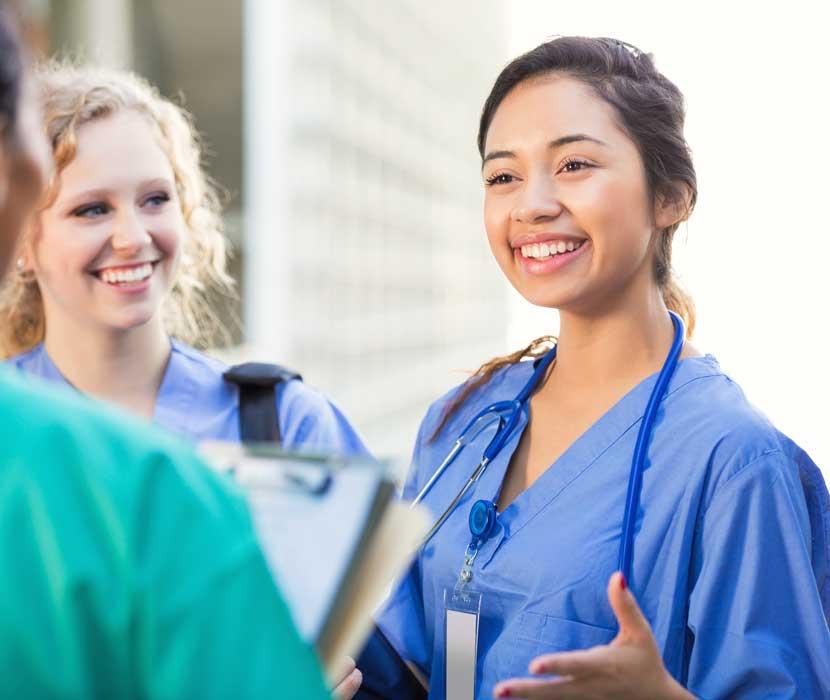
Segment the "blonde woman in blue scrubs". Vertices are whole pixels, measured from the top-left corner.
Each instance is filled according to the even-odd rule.
[[[177,441],[123,416],[116,416],[80,396],[35,385],[7,367],[0,367],[0,590],[0,674],[3,697],[45,700],[131,698],[269,699],[324,700],[330,697],[312,649],[299,637],[260,552],[243,499]],[[36,102],[28,89],[20,48],[6,7],[0,4],[0,280],[9,272],[24,222],[32,212],[51,167],[48,146],[41,132]]]
[[[671,244],[676,228],[690,213],[698,193],[695,172],[683,133],[684,109],[681,92],[655,68],[651,57],[617,40],[564,37],[543,44],[505,67],[484,106],[479,135],[486,230],[492,252],[507,279],[532,304],[559,310],[561,323],[554,364],[542,378],[509,440],[426,546],[380,616],[378,626],[398,653],[428,681],[430,699],[446,698],[448,645],[461,682],[475,682],[475,698],[811,698],[830,698],[830,496],[815,463],[753,407],[716,361],[687,343],[660,402],[644,465],[639,506],[634,512],[633,562],[628,582],[617,572],[629,473],[646,406],[675,336],[670,310],[684,319],[688,335],[694,327],[693,306],[671,275]],[[545,337],[513,355],[488,362],[467,382],[432,404],[420,428],[404,496],[412,499],[421,492],[471,419],[493,402],[515,400],[555,341]],[[467,445],[422,500],[437,519],[462,489],[494,435],[491,427]],[[393,697],[371,675],[363,659],[365,697]],[[447,604],[457,597],[476,604],[477,624],[459,623],[472,610]],[[494,507],[493,522],[471,518],[477,500]],[[721,165],[740,178],[740,166],[725,153]]]
[[[221,378],[226,366],[192,347],[205,344],[217,326],[205,295],[232,293],[217,195],[201,167],[201,150],[190,116],[137,76],[124,72],[52,64],[38,73],[46,129],[58,170],[0,298],[0,344],[18,369],[113,403],[193,441],[240,439],[238,388]],[[276,411],[283,445],[288,448],[350,454],[365,454],[365,446],[342,413],[322,394],[296,379],[278,386]]]

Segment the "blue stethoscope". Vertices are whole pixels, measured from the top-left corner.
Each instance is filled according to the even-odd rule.
[[[495,402],[480,411],[466,426],[443,461],[412,503],[413,507],[421,502],[437,481],[467,444],[472,443],[486,429],[497,422],[497,427],[478,464],[467,481],[446,509],[436,521],[424,539],[423,545],[427,544],[516,431],[522,413],[526,412],[530,396],[540,384],[556,355],[555,346],[538,361],[529,380],[514,399]],[[620,544],[618,568],[629,581],[630,575],[636,514],[639,506],[643,470],[658,408],[678,364],[684,341],[685,329],[682,319],[675,313],[669,311],[674,327],[673,342],[648,401],[636,441],[629,477]],[[495,528],[497,518],[496,505],[489,500],[479,500],[474,504],[469,517],[470,532],[476,545],[486,540]]]

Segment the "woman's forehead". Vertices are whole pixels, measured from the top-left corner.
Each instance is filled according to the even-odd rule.
[[[77,187],[85,187],[91,182],[100,182],[102,187],[109,182],[126,183],[161,177],[172,177],[172,167],[166,154],[159,142],[156,129],[147,117],[132,110],[122,110],[90,121],[78,127],[76,154],[61,172],[62,189],[71,190]]]
[[[614,108],[597,94],[589,85],[573,77],[562,75],[550,75],[525,81],[509,92],[496,110],[487,133],[485,153],[494,150],[515,150],[521,146],[541,142],[551,142],[573,134],[584,134],[603,142],[612,143],[626,136],[619,126]]]

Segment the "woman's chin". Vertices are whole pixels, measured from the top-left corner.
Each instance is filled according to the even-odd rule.
[[[535,306],[553,310],[559,310],[573,301],[573,295],[564,293],[549,288],[540,288],[542,285],[515,285],[516,290],[526,301]]]
[[[115,332],[127,332],[141,328],[145,326],[155,318],[156,314],[151,311],[142,311],[136,310],[131,313],[123,313],[111,316],[105,320],[103,325]]]

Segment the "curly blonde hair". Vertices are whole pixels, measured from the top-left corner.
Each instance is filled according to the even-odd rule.
[[[76,156],[78,131],[82,125],[124,110],[132,110],[148,118],[171,165],[186,229],[178,271],[163,311],[167,333],[198,347],[205,347],[216,339],[227,340],[229,334],[214,312],[209,300],[211,294],[235,295],[235,283],[227,271],[227,241],[224,235],[220,201],[216,187],[202,168],[202,146],[190,113],[161,96],[156,88],[134,73],[50,60],[38,68],[35,77],[42,101],[45,130],[55,158],[55,176],[45,192],[41,212],[55,202],[60,186],[60,174]],[[0,292],[0,351],[7,357],[30,349],[43,340],[46,322],[39,284],[31,275],[10,274]]]

